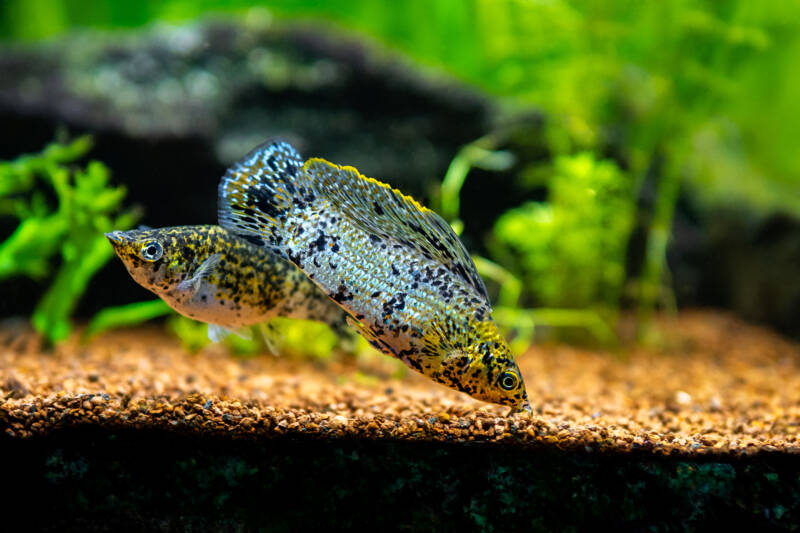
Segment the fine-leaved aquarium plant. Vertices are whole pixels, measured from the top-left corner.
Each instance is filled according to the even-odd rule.
[[[16,276],[24,276],[40,281],[49,280],[50,285],[36,306],[32,319],[35,329],[51,342],[66,339],[71,331],[71,315],[94,274],[112,257],[113,253],[103,234],[111,230],[131,228],[137,217],[136,211],[122,207],[126,189],[111,185],[108,169],[101,162],[91,161],[83,168],[74,165],[91,149],[91,138],[81,137],[71,142],[51,144],[38,154],[21,156],[10,162],[0,162],[0,215],[13,217],[19,220],[15,230],[0,243],[0,282],[6,282]]]
[[[613,161],[597,160],[591,153],[585,152],[572,156],[561,156],[556,159],[548,186],[547,202],[530,202],[510,210],[501,216],[495,225],[492,246],[494,256],[522,279],[536,306],[583,308],[598,306],[617,309],[625,277],[625,252],[633,221],[635,205],[631,180]]]

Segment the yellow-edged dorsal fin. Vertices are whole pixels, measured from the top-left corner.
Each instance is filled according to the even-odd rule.
[[[354,167],[339,166],[318,158],[311,158],[304,164],[304,171],[310,188],[333,205],[356,226],[369,233],[392,240],[427,258],[440,263],[451,272],[477,291],[488,302],[486,288],[470,256],[448,223],[437,214],[389,185],[361,175]]]

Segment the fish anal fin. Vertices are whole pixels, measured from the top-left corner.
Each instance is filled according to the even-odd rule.
[[[273,341],[280,341],[280,335],[274,325],[269,322],[265,322],[252,326],[251,329],[258,334],[258,336],[262,343],[273,356],[278,357],[279,354]]]
[[[222,342],[225,338],[231,334],[230,330],[222,326],[215,324],[208,323],[208,337],[213,343],[217,343]]]
[[[380,342],[374,333],[366,326],[360,322],[347,315],[346,319],[347,323],[359,333],[364,338],[365,338],[370,345],[377,350],[390,355],[394,356],[394,353],[387,352],[387,350]]]

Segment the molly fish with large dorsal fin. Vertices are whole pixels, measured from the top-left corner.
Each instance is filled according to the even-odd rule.
[[[184,316],[232,330],[263,323],[278,316],[319,321],[327,324],[340,334],[347,329],[345,313],[336,305],[294,265],[262,248],[253,246],[219,226],[201,225],[110,232],[106,234],[115,251],[135,281],[160,297],[171,307]]]
[[[483,282],[458,237],[441,217],[385,184],[359,174],[355,168],[337,166],[318,158],[304,162],[288,143],[278,142],[259,146],[225,173],[219,188],[220,224],[253,244],[266,248],[292,261],[350,315],[350,322],[374,347],[405,362],[410,367],[440,383],[486,401],[530,411],[526,390],[517,364],[491,316],[491,308]]]

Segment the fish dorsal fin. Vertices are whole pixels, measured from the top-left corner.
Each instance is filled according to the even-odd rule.
[[[339,209],[355,225],[361,229],[377,236],[390,239],[421,254],[426,258],[437,261],[475,290],[488,304],[489,300],[485,286],[470,256],[448,223],[437,214],[421,205],[413,199],[386,184],[362,175],[353,167],[335,165],[322,159],[312,158],[305,163],[304,170],[310,186],[316,194],[323,197]]]
[[[281,240],[279,219],[308,199],[308,189],[304,187],[303,162],[296,150],[286,142],[266,142],[255,148],[242,159],[227,170],[220,183],[218,191],[218,209],[219,225],[257,246],[264,246],[286,259],[285,251],[280,247]]]
[[[300,155],[286,142],[273,142],[260,145],[227,170],[219,186],[219,224],[255,245],[266,247],[282,257],[287,258],[282,227],[293,211],[300,211],[320,197],[339,209],[354,225],[371,234],[391,240],[441,264],[471,287],[488,303],[485,286],[466,250],[447,222],[438,215],[388,185],[361,175],[355,168],[337,166],[322,159],[312,158],[303,165]]]

